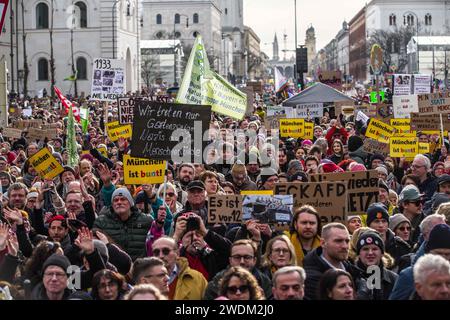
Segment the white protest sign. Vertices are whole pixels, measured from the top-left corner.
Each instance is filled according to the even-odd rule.
[[[296,106],[296,118],[321,118],[323,115],[323,103],[310,103],[308,104],[300,104]]]
[[[369,117],[361,111],[358,111],[356,119],[356,121],[362,121],[366,124],[369,120]]]
[[[393,105],[394,117],[397,118],[410,118],[411,111],[412,112],[419,112],[418,100],[418,96],[416,95],[405,95],[401,96],[393,96]]]
[[[431,89],[432,77],[431,75],[417,74],[419,75],[414,75],[414,86],[413,93],[416,94],[427,94],[431,93]]]
[[[394,74],[394,88],[393,95],[410,95],[411,93],[411,81],[412,75],[410,74]]]
[[[108,59],[98,58],[94,59],[93,68],[91,92],[91,100],[110,101],[114,101],[125,93],[126,82],[125,61],[116,59]]]

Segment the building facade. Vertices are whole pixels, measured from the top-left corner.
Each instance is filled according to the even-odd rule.
[[[368,68],[367,66],[368,62],[367,52],[366,25],[366,8],[364,7],[353,17],[349,23],[349,66],[350,74],[355,82],[365,82],[367,78]]]
[[[349,31],[348,24],[344,21],[342,25],[342,29],[338,33],[336,37],[337,62],[337,68],[335,69],[341,71],[343,81],[347,81],[349,77],[349,38]]]
[[[316,43],[315,30],[312,25],[306,30],[305,47],[307,48],[308,62],[308,71],[307,76],[312,76],[313,74],[313,61],[315,58],[317,53],[316,50]]]
[[[246,60],[247,72],[246,78],[250,80],[257,80],[261,79],[263,71],[261,68],[261,58],[260,43],[260,39],[250,27],[246,26],[244,28],[245,32],[244,37],[244,43],[247,50]]]

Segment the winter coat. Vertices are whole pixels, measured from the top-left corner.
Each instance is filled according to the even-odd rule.
[[[381,273],[381,278],[380,287],[376,289],[376,286],[372,289],[369,288],[368,285],[375,273],[370,274],[365,271],[366,267],[358,260],[357,266],[363,270],[360,275],[361,281],[358,282],[357,293],[357,300],[388,300],[398,276],[397,274],[387,269],[383,266],[379,266]],[[375,282],[370,284],[376,285],[376,280]]]
[[[394,234],[390,229],[388,229],[386,235],[385,248],[385,252],[389,253],[393,258],[394,258],[395,262],[394,266],[396,267],[398,264],[401,257],[411,252],[411,246],[406,242],[399,237]]]
[[[208,283],[202,274],[198,271],[194,270],[189,267],[187,259],[183,257],[179,257],[176,262],[179,270],[176,280],[177,281],[175,290],[175,294],[173,300],[201,300],[205,292]]]
[[[427,179],[418,186],[420,192],[424,194],[424,200],[427,201],[431,200],[431,199],[433,195],[437,189],[437,178],[433,176],[429,173],[427,176]]]
[[[153,220],[151,216],[142,213],[135,207],[131,207],[131,215],[127,221],[122,221],[116,213],[110,207],[105,214],[98,217],[95,221],[93,227],[99,229],[111,237],[113,241],[129,254],[133,261],[140,257],[145,256],[145,246],[146,236]]]
[[[31,299],[34,300],[49,300],[48,296],[47,295],[46,290],[42,282],[33,288],[31,295]],[[72,294],[71,290],[70,290],[66,288],[64,291],[64,296],[63,294],[62,300],[68,300],[69,296]]]
[[[349,154],[350,158],[359,163],[365,165],[368,157],[368,153],[366,153],[363,149],[363,145],[356,150],[352,152],[349,152]]]

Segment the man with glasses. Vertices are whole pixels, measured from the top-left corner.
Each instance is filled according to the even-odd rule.
[[[169,276],[168,282],[169,288],[169,292],[168,296],[169,300],[201,300],[204,294],[207,285],[207,281],[201,273],[195,270],[190,268],[187,259],[179,256],[179,250],[177,242],[172,238],[164,236],[155,241],[152,246],[153,255],[163,260]]]
[[[257,181],[259,188],[259,190],[273,190],[275,186],[275,184],[279,182],[279,176],[277,172],[274,169],[270,168],[263,168],[260,175],[258,177]]]
[[[258,282],[259,286],[263,289],[266,300],[272,297],[271,287],[271,280],[257,268],[256,269],[258,250],[256,244],[251,240],[246,239],[244,240],[237,240],[232,245],[229,260],[229,267],[235,267],[239,266],[245,268],[253,274]],[[227,268],[218,273],[209,283],[204,298],[206,300],[212,300],[218,297],[219,293],[219,283],[229,268]]]
[[[430,159],[425,156],[421,154],[415,155],[415,157],[411,166],[413,174],[419,177],[420,183],[418,187],[421,193],[424,193],[424,200],[427,201],[432,198],[433,194],[436,190],[437,179],[430,174],[431,167],[431,163]]]
[[[423,195],[416,186],[412,185],[407,185],[402,191],[399,196],[399,201],[400,209],[406,218],[410,221],[412,229],[411,228],[410,242],[414,244],[417,242],[420,234],[420,230],[419,226],[424,218],[423,209]]]
[[[169,287],[168,283],[169,279],[169,274],[163,260],[162,260],[157,257],[138,258],[133,264],[132,269],[132,278],[135,285],[147,284],[151,284],[158,288],[163,295],[167,298],[169,294]]]

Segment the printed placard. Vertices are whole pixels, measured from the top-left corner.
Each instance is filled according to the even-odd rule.
[[[305,123],[304,119],[280,119],[280,137],[284,137],[301,138],[304,136],[304,123]]]
[[[93,63],[93,67],[91,93],[91,100],[110,101],[116,101],[118,97],[122,96],[125,92],[126,84],[126,75],[125,60],[100,58],[96,58]]]
[[[432,76],[428,74],[415,74],[414,77],[414,84],[413,93],[416,94],[427,94],[431,93],[432,80]]]
[[[394,90],[393,92],[394,96],[397,95],[410,95],[411,93],[412,81],[412,75],[410,74],[394,74]]]
[[[425,154],[430,153],[430,143],[427,143],[419,142],[419,153],[421,154]]]
[[[375,139],[376,140],[385,143],[389,143],[389,138],[394,135],[395,129],[395,128],[381,121],[372,118],[370,121],[369,125],[366,132],[366,137]]]
[[[33,167],[42,178],[50,180],[54,178],[64,171],[62,166],[50,152],[47,148],[44,148],[35,154],[30,158],[30,162]]]
[[[247,195],[243,197],[242,211],[243,213],[243,221],[252,219],[256,220],[260,223],[277,224],[289,224],[293,217],[293,195]]]
[[[210,195],[208,198],[208,223],[219,223],[232,224],[237,223],[239,224],[243,222],[242,217],[242,208],[243,196],[239,195]]]
[[[114,121],[106,124],[107,128],[107,132],[109,140],[113,142],[118,140],[120,138],[128,139],[132,137],[132,126],[131,124],[125,125],[121,125],[118,121]]]
[[[153,160],[142,158],[135,158],[128,155],[123,155],[123,167],[124,181],[126,185],[143,184],[159,184],[164,182],[164,179],[166,167],[166,161],[160,160]]]
[[[306,104],[302,104],[296,105],[295,110],[296,119],[297,118],[302,118],[306,119],[306,118],[310,119],[315,118],[319,118],[323,117],[323,103],[310,103]]]
[[[390,119],[390,125],[394,127],[396,131],[395,130],[395,134],[404,134],[411,133],[411,119]]]
[[[314,123],[312,122],[305,122],[304,125],[304,136],[301,138],[306,139],[313,140],[314,136]]]
[[[413,139],[410,137],[390,137],[390,157],[401,157],[412,158],[416,156],[419,152],[419,146],[418,139]]]

